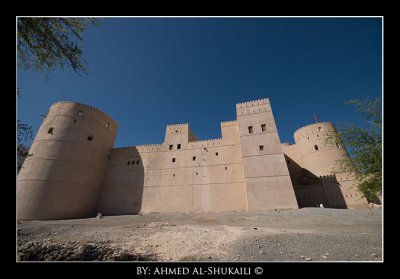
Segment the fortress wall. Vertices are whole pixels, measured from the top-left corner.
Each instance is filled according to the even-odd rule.
[[[295,144],[281,144],[269,100],[263,99],[236,104],[237,120],[221,122],[221,138],[197,141],[188,124],[167,125],[163,143],[112,149],[118,125],[111,117],[97,109],[80,103],[59,102],[52,105],[37,134],[17,179],[17,219],[57,219],[82,218],[92,216],[97,212],[109,215],[161,212],[198,212],[287,209],[323,204],[328,207],[347,208],[367,207],[367,203],[357,190],[357,181],[349,174],[338,172],[332,175],[338,159],[349,158],[346,150],[334,142],[327,143],[326,139],[336,135],[334,126],[327,122],[308,125],[295,132]]]
[[[340,185],[341,192],[344,199],[348,208],[366,208],[368,207],[368,203],[366,199],[362,197],[362,195],[357,189],[359,182],[357,181],[352,177],[347,177],[343,176],[341,181],[339,176],[335,176],[338,180],[338,184]]]
[[[81,218],[95,214],[96,205],[102,179],[107,168],[110,154],[114,141],[118,125],[113,119],[99,110],[83,104],[70,102],[59,102],[52,105],[37,134],[22,168],[17,178],[17,218],[21,220],[37,219],[41,220],[53,219]]]
[[[102,188],[102,192],[97,209],[104,214],[132,214],[140,211],[144,213],[155,212],[203,212],[237,210],[247,210],[247,204],[243,179],[242,157],[238,138],[233,140],[235,128],[230,131],[224,131],[222,139],[198,141],[189,141],[191,133],[187,124],[168,125],[166,129],[165,143],[146,148],[142,146],[114,149],[112,153],[111,160]],[[229,137],[229,144],[225,143],[224,135]],[[135,161],[135,165],[128,164],[129,159]],[[141,162],[137,165],[137,160]]]
[[[299,207],[303,208],[304,207],[316,207],[323,203],[324,207],[329,207],[328,200],[324,189],[321,183],[315,183],[317,184],[312,184],[306,185],[296,184],[294,185],[297,199],[298,201]]]
[[[243,165],[247,196],[249,210],[262,210],[280,208],[298,208],[297,202],[280,142],[271,107],[268,98],[254,101],[237,104],[236,106],[243,161]]]

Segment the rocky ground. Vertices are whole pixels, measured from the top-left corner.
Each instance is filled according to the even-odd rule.
[[[187,214],[106,216],[102,218],[48,221],[23,221],[17,223],[17,261],[135,261],[139,260],[154,261],[382,261],[382,209],[349,210],[318,208],[304,208],[299,210],[254,212],[227,212],[221,213]]]

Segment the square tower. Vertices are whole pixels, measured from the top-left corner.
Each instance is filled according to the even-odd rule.
[[[239,124],[239,130],[242,154],[242,158],[244,174],[244,179],[246,186],[248,210],[289,209],[294,209],[298,207],[293,187],[283,153],[271,108],[268,98],[259,100],[236,104],[237,117]]]

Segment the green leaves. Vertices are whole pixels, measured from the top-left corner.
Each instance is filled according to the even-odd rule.
[[[82,48],[80,44],[82,40],[82,34],[89,25],[98,26],[98,19],[88,18],[37,18],[18,18],[17,24],[18,38],[18,66],[28,69],[39,70],[47,73],[55,69],[59,66],[63,69],[69,65],[77,74],[87,73],[87,63],[82,56]]]
[[[367,99],[360,100],[351,100],[347,102],[355,107],[357,111],[362,113],[369,126],[368,128],[357,127],[353,124],[348,124],[342,125],[339,129],[338,135],[341,141],[348,149],[351,158],[351,162],[339,162],[341,170],[348,171],[352,167],[360,183],[358,187],[359,191],[371,202],[377,202],[382,190],[382,125],[381,102],[380,97],[373,100]]]
[[[22,123],[21,120],[17,120],[17,141],[18,145],[23,144],[21,143],[26,142],[29,140],[33,139],[33,130],[32,126],[25,124]]]

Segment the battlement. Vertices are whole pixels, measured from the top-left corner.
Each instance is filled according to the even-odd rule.
[[[237,120],[233,120],[231,121],[227,121],[221,122],[221,127],[230,126],[238,125],[237,124]]]
[[[183,123],[179,124],[169,124],[165,127],[169,128],[180,127],[184,127],[190,125],[187,123]]]
[[[218,146],[222,145],[222,138],[215,138],[217,139],[200,140],[191,142],[193,148],[194,147],[207,147]]]
[[[95,107],[85,104],[79,102],[67,101],[59,101],[54,103],[50,106],[52,107],[57,104],[66,103],[77,104],[88,108],[92,110],[96,111],[101,114],[105,117],[110,119],[118,125],[118,122],[113,119],[110,115]]]
[[[250,101],[239,103],[236,104],[236,108],[246,108],[255,106],[265,104],[270,104],[269,100],[268,98],[264,98],[262,99]]]
[[[311,130],[315,127],[320,127],[318,126],[325,127],[334,127],[332,123],[330,122],[318,122],[320,123],[315,123],[304,126],[298,129],[294,132],[294,135],[298,134],[307,130]]]

